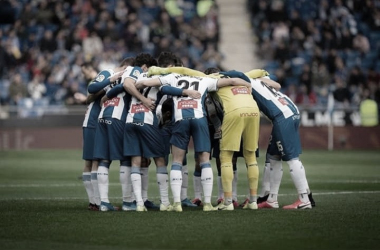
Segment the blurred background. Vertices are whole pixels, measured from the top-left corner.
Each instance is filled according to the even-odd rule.
[[[282,84],[282,90],[299,106],[301,113],[301,137],[305,148],[330,149],[380,149],[379,111],[380,107],[380,0],[155,0],[50,0],[2,0],[0,7],[0,150],[43,148],[81,148],[81,127],[86,107],[83,102],[88,84],[81,73],[80,66],[83,62],[91,61],[100,70],[114,67],[124,58],[146,51],[156,57],[163,51],[170,51],[181,57],[186,67],[194,68],[202,71],[209,67],[218,67],[224,70],[236,69],[245,72],[257,68],[268,70],[271,78]],[[265,148],[272,127],[263,117],[261,130],[260,147]]]

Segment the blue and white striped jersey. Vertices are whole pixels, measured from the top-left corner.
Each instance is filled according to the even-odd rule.
[[[141,101],[136,98],[137,97],[132,96],[131,103],[127,116],[126,123],[144,124],[157,125],[159,122],[156,115],[156,110],[152,111],[145,107]],[[148,98],[155,100],[156,105],[159,103],[162,96],[162,94],[157,87],[148,87],[141,90],[143,95]],[[143,73],[139,75],[137,81],[152,78],[147,76],[147,73]],[[158,77],[157,75],[152,77]]]
[[[295,115],[300,113],[297,107],[291,100],[289,97],[282,93],[269,86],[265,83],[257,79],[250,79],[252,87],[252,94],[257,103],[258,106],[261,112],[265,115],[271,120],[274,120],[274,118],[282,114],[284,118],[292,117],[290,116]]]
[[[98,97],[96,100],[88,105],[82,127],[95,128],[97,123],[98,123],[98,117],[101,110],[100,102],[101,98],[102,97]],[[100,72],[99,72],[95,79],[89,83],[88,88],[92,87],[97,84],[101,84],[107,80],[113,73],[113,70],[104,70]],[[98,91],[102,89],[102,87],[98,89]]]
[[[174,120],[177,121],[185,119],[189,119],[206,117],[206,114],[204,102],[208,92],[212,92],[217,91],[217,85],[218,79],[206,77],[199,77],[183,75],[174,73],[159,77],[162,85],[167,85],[178,88],[185,89],[192,89],[196,90],[200,92],[202,97],[199,99],[194,99],[187,97],[179,97],[175,96],[173,97],[174,107]]]
[[[125,121],[127,115],[130,96],[124,91],[122,91],[116,96],[111,99],[104,102],[100,113],[98,118],[115,118],[119,120]],[[135,80],[137,80],[138,76],[142,73],[142,69],[140,67],[136,67],[128,66],[122,76],[118,84],[123,84],[124,80],[127,78],[131,78]]]

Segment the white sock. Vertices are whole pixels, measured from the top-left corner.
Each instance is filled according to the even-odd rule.
[[[94,196],[93,189],[91,182],[91,173],[89,172],[83,172],[82,175],[82,179],[87,195],[88,195],[89,203],[93,204],[95,203],[93,197]]]
[[[97,175],[97,171],[91,171],[91,184],[93,188],[93,200],[95,203],[95,204],[99,206],[100,204],[100,197],[98,183]]]
[[[211,199],[213,186],[213,172],[211,167],[210,162],[206,162],[206,163],[199,164],[201,165],[202,172],[201,170],[201,181],[203,189],[204,199],[204,203],[211,203]]]
[[[142,196],[142,180],[140,170],[142,168],[132,166],[131,173],[131,178],[133,189],[134,194],[136,198],[137,205],[142,206],[144,205],[144,202]]]
[[[263,174],[262,185],[261,190],[260,197],[263,197],[270,193],[270,162],[266,162],[264,168]]]
[[[232,190],[232,199],[235,201],[237,201],[237,186],[238,176],[237,171],[233,171],[233,175]]]
[[[157,167],[157,174],[156,172],[157,181],[159,188],[160,195],[161,201],[162,204],[166,205],[166,206],[170,204],[169,197],[169,179],[166,166],[162,167]]]
[[[108,193],[109,189],[109,168],[108,168],[104,166],[99,166],[98,168],[97,175],[100,198],[102,202],[106,202],[109,203]]]
[[[179,202],[181,201],[180,192],[181,194],[182,178],[182,169],[181,171],[182,166],[176,163],[173,163],[171,168],[170,175],[170,184],[174,202]]]
[[[300,160],[298,159],[293,159],[289,161],[287,161],[290,169],[290,174],[294,184],[296,188],[299,195],[300,200],[303,202],[309,202],[308,196],[306,195],[308,191],[308,182],[307,182],[305,170]]]
[[[122,196],[123,202],[131,202],[133,201],[132,196],[132,191],[131,172],[131,166],[120,166],[120,181],[122,189]]]
[[[188,182],[188,167],[186,166],[182,166],[182,180],[181,193],[180,197],[181,195],[181,201],[187,198]]]
[[[201,176],[198,176],[194,175],[193,177],[193,181],[194,195],[195,199],[203,200],[202,199],[202,191]]]
[[[217,176],[217,180],[218,192],[218,199],[224,199],[224,194],[223,187],[221,179],[221,176]]]
[[[283,173],[282,165],[282,161],[280,160],[274,160],[270,159],[270,194],[268,198],[268,202],[272,202],[277,201],[277,199],[279,188],[280,186]]]
[[[142,192],[142,198],[145,202],[148,198],[148,194],[149,180],[149,168],[147,167],[145,168],[141,168],[141,172]]]

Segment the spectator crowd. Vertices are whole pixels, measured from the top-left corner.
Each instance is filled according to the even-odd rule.
[[[202,1],[196,0],[71,0],[67,1],[57,0],[10,0],[0,2],[0,99],[1,105],[18,106],[26,97],[36,103],[44,103],[48,105],[70,105],[81,104],[87,92],[87,83],[81,73],[80,67],[83,62],[90,61],[100,70],[115,67],[123,58],[145,52],[157,57],[161,51],[171,51],[180,57],[186,66],[201,70],[218,66],[223,56],[218,52],[219,32],[217,10],[217,5],[211,0]]]
[[[328,100],[329,93],[332,93],[335,101],[335,106],[341,108],[357,108],[361,101],[367,99],[375,100],[380,108],[380,0],[247,0],[247,7],[251,16],[251,25],[257,39],[259,57],[265,61],[265,67],[282,85],[283,89],[299,106],[318,107],[326,107]]]
[[[223,56],[218,49],[219,40],[218,7],[214,0],[52,0],[8,0],[0,2],[0,105],[14,107],[20,106],[27,98],[29,105],[59,105],[64,106],[81,104],[87,92],[87,84],[80,71],[81,63],[91,61],[99,70],[115,67],[124,57],[136,55],[141,52],[151,53],[155,58],[163,51],[170,51],[180,56],[185,66],[202,71],[209,67],[219,67]],[[257,38],[258,55],[265,63],[265,69],[271,73],[271,77],[282,85],[282,90],[292,98],[298,105],[306,107],[327,107],[329,93],[333,94],[336,106],[342,108],[357,108],[363,99],[374,99],[380,106],[380,0],[247,0],[247,8],[249,12],[252,30]]]

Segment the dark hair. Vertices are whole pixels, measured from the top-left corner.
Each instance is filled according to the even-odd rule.
[[[120,64],[119,67],[128,66],[130,66],[134,65],[135,61],[135,58],[131,57],[128,57],[124,59],[123,60]]]
[[[180,57],[176,56],[176,61],[174,65],[176,66],[183,67],[184,65],[182,59]]]
[[[170,65],[176,65],[177,67],[176,63],[178,63],[178,57],[174,54],[173,53],[168,51],[163,51],[165,52],[161,52],[157,60],[160,67],[168,67]]]
[[[215,67],[212,67],[208,68],[203,72],[207,75],[212,74],[212,73],[216,73],[220,72],[220,69]]]
[[[91,63],[93,62],[85,62],[81,64],[81,67],[88,68],[94,68],[93,64]]]
[[[91,69],[97,72],[98,72],[98,70],[94,65],[92,62],[85,62],[81,64],[81,68],[83,67],[87,69]]]
[[[156,62],[155,60],[150,54],[146,53],[140,53],[135,57],[135,61],[133,66],[136,66],[141,67],[145,64],[147,67],[154,66],[153,64],[157,63]]]

